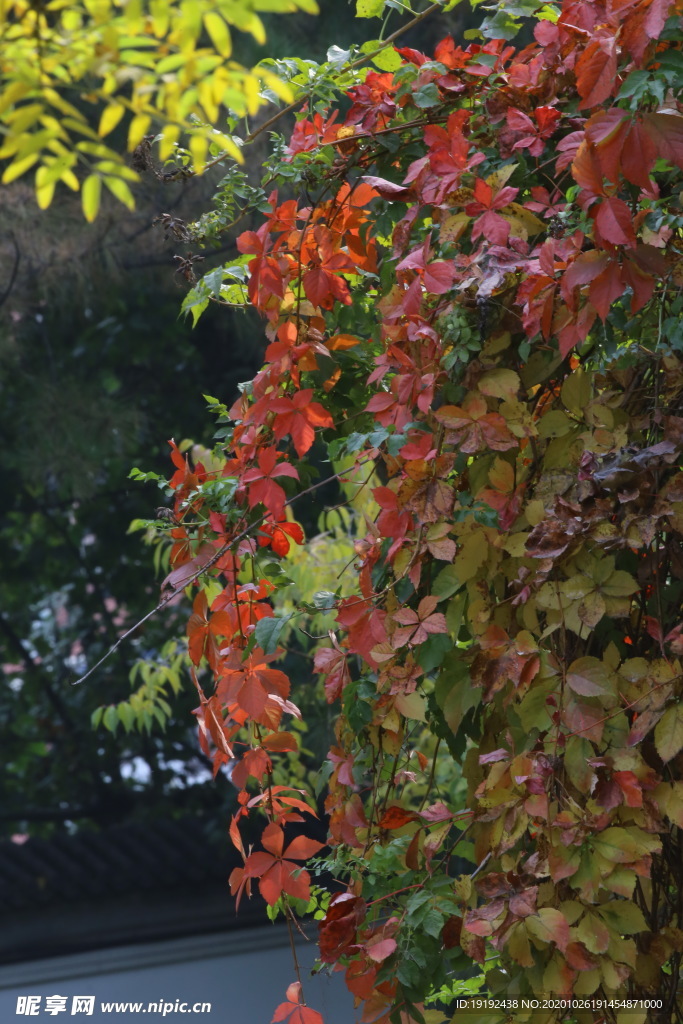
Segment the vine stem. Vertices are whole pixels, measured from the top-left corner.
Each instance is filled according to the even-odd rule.
[[[300,987],[301,1003],[305,1007],[306,1003],[303,986],[301,979],[301,974],[300,967],[296,950],[293,927],[293,912],[286,897],[284,897],[285,911],[285,915],[287,923],[291,951],[296,975]]]

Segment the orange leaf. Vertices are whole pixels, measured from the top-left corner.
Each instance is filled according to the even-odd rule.
[[[418,820],[417,815],[413,812],[400,807],[396,805],[387,808],[379,822],[380,828],[387,830],[399,829],[409,822]]]

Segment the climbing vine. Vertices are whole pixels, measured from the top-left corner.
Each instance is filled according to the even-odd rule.
[[[230,409],[211,398],[220,427],[211,460],[191,459],[173,444],[173,509],[159,529],[172,545],[164,600],[183,589],[193,598],[187,632],[201,746],[218,771],[229,763],[240,794],[230,834],[244,861],[229,880],[238,903],[254,890],[288,918],[317,907],[321,964],[343,971],[364,1023],[447,1021],[476,964],[495,1007],[480,1011],[477,1021],[531,1020],[522,998],[554,998],[542,1021],[681,1021],[683,750],[683,473],[683,213],[681,0],[566,0],[561,4],[506,4],[489,16],[474,42],[444,38],[429,56],[403,45],[382,51],[380,66],[344,69],[308,97],[289,139],[275,137],[264,189],[247,194],[258,220],[236,238],[239,256],[198,282],[184,303],[196,318],[210,301],[251,304],[262,316],[268,341],[264,366]],[[352,554],[342,587],[315,595],[330,627],[314,651],[314,670],[338,715],[325,767],[328,847],[305,833],[317,805],[300,781],[288,783],[277,764],[299,748],[290,680],[278,663],[281,640],[311,608],[283,606],[290,546],[306,544],[296,509],[323,485],[354,504]],[[211,239],[234,219],[234,170],[193,237]],[[321,1024],[297,979],[273,1020]],[[336,879],[329,893],[311,889],[311,869]]]

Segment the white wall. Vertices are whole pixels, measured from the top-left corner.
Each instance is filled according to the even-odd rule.
[[[295,978],[287,930],[279,924],[217,934],[103,950],[0,967],[0,1023],[37,1021],[110,1022],[118,1024],[157,1024],[162,1021],[183,1024],[270,1024],[276,1005],[285,1000],[285,989]],[[358,1019],[341,977],[310,976],[316,945],[297,943],[307,1004],[322,1013],[325,1024],[351,1024]],[[164,1014],[146,1010],[150,1001],[190,1004],[211,1002],[211,1013],[172,1012]],[[41,996],[38,1016],[16,1015],[18,996]],[[102,1012],[101,1002],[144,1002],[144,1012]],[[72,1014],[72,996],[95,996],[95,1008],[92,1017],[82,1012]],[[46,1014],[45,996],[68,996],[65,1013]]]

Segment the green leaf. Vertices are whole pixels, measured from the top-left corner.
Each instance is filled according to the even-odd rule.
[[[566,408],[573,412],[582,415],[591,400],[592,394],[592,377],[581,369],[577,369],[564,382],[561,389],[561,398]]]
[[[131,211],[135,209],[135,201],[129,185],[121,178],[110,175],[104,176],[104,182],[106,186],[113,195]]]
[[[357,0],[356,7],[356,17],[362,18],[381,17],[384,9],[384,0]]]
[[[102,720],[105,727],[110,732],[115,733],[119,722],[118,711],[116,705],[109,705],[104,712]]]
[[[134,726],[136,719],[136,715],[129,703],[125,702],[121,702],[118,706],[118,716],[128,734]]]
[[[657,724],[654,735],[656,749],[659,755],[665,763],[673,759],[683,747],[683,705],[678,704],[668,708],[661,719]]]
[[[569,667],[567,675],[567,684],[574,692],[584,696],[600,696],[608,694],[612,691],[606,669],[602,661],[593,657],[583,657],[574,661]]]
[[[439,940],[443,928],[444,920],[443,916],[435,909],[430,909],[425,915],[421,923],[421,928],[428,934]]]
[[[539,910],[537,915],[528,916],[525,920],[527,930],[536,938],[544,943],[553,942],[562,950],[566,948],[569,938],[569,925],[563,914],[554,908],[544,907]]]
[[[440,96],[438,88],[435,83],[431,82],[417,88],[413,94],[413,100],[417,107],[424,109],[438,105],[440,101]]]
[[[402,59],[393,46],[385,46],[381,40],[372,40],[364,42],[360,48],[360,52],[364,54],[372,53],[377,50],[380,51],[372,58],[372,63],[382,71],[396,71],[402,64]]]
[[[589,845],[605,860],[616,864],[620,863],[627,864],[632,863],[649,854],[657,851],[662,847],[659,839],[652,836],[635,827],[625,828],[614,826],[606,829],[590,839]]]
[[[633,902],[618,900],[614,900],[596,909],[595,913],[600,915],[608,926],[621,935],[631,935],[647,930],[647,925],[641,910]]]
[[[451,596],[459,590],[462,584],[454,565],[448,565],[439,572],[431,588],[431,593],[439,599],[440,601]]]
[[[292,616],[288,615],[283,617],[269,617],[260,619],[255,628],[254,635],[256,643],[266,654],[274,653],[277,648],[279,637],[284,627],[290,620]]]
[[[453,649],[453,642],[448,634],[433,634],[429,639],[419,646],[417,657],[417,661],[424,670],[428,672],[441,665],[445,656]]]

